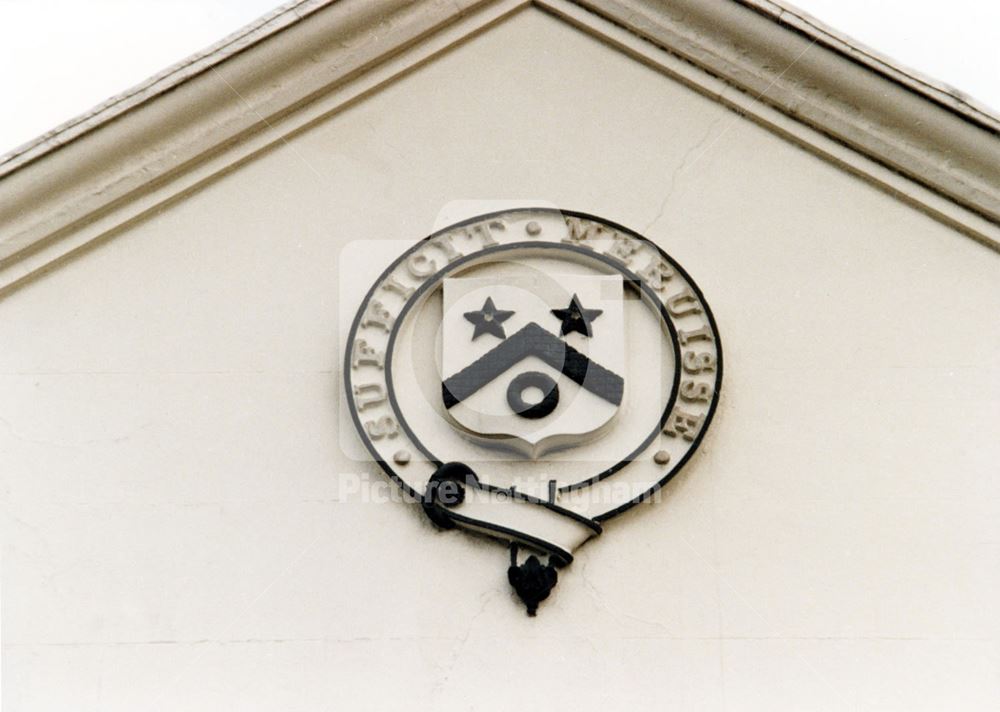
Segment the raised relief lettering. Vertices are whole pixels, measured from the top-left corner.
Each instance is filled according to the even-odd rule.
[[[386,437],[393,438],[398,434],[399,430],[397,423],[391,416],[383,416],[375,420],[369,420],[364,423],[365,431],[372,440],[378,440]]]
[[[664,434],[671,437],[677,437],[679,436],[688,441],[693,441],[700,430],[705,417],[701,415],[695,416],[675,409],[671,414],[663,429]]]
[[[713,394],[713,388],[707,384],[690,381],[683,381],[680,386],[680,397],[684,400],[690,402],[708,402]]]
[[[504,223],[500,221],[492,221],[488,224],[477,224],[462,229],[462,233],[471,240],[478,240],[482,249],[495,246],[499,244],[492,234],[493,230],[501,231],[505,229]]]
[[[689,289],[685,289],[680,293],[666,300],[666,307],[669,314],[675,318],[679,318],[690,315],[701,313],[702,311],[695,296]]]
[[[584,537],[601,531],[597,524],[650,497],[687,463],[707,433],[720,397],[726,361],[708,302],[684,268],[644,236],[596,217],[541,208],[522,207],[485,214],[445,228],[398,255],[358,305],[348,343],[342,346],[342,402],[371,457],[404,491],[416,494],[426,515],[440,527],[493,532],[510,545],[510,565],[500,561],[515,592],[533,616],[557,579],[555,565],[564,565]],[[586,458],[600,435],[612,429],[613,448]],[[548,564],[539,562],[538,542],[553,550]],[[625,475],[605,479],[614,460]],[[567,453],[574,464],[566,474]],[[584,389],[586,402],[574,399]]]
[[[412,277],[423,280],[435,273],[437,270],[437,266],[434,260],[430,259],[424,254],[418,253],[409,257],[406,261],[406,268]]]
[[[670,265],[660,257],[656,256],[651,259],[647,266],[637,272],[638,276],[648,285],[654,290],[661,291],[666,287],[665,282],[674,276],[674,271]]]
[[[461,253],[456,250],[449,235],[443,235],[431,240],[431,244],[437,246],[444,254],[448,263],[450,263],[462,257]]]
[[[698,374],[704,371],[713,371],[716,364],[716,358],[713,354],[704,352],[693,352],[689,351],[684,353],[682,357],[682,367],[685,372],[691,374]]]
[[[356,369],[362,366],[373,366],[379,369],[384,369],[384,353],[373,348],[363,339],[355,339],[352,349],[351,359],[352,367]]]
[[[376,405],[386,400],[386,393],[385,388],[380,384],[375,383],[371,384],[364,384],[353,386],[354,397],[359,411],[364,410],[371,406]]]
[[[636,239],[628,235],[616,234],[610,247],[603,253],[606,255],[615,259],[623,264],[628,265],[631,260],[633,254],[640,250],[642,243]]]
[[[361,327],[377,327],[389,332],[391,329],[394,319],[389,311],[385,308],[383,304],[377,300],[371,300],[366,309],[361,321]]]
[[[714,341],[709,327],[706,325],[697,330],[691,331],[678,330],[678,337],[681,345],[687,345],[691,342],[698,341]]]
[[[572,244],[576,246],[593,249],[590,245],[586,244],[587,241],[599,238],[603,228],[588,221],[573,217],[566,217],[565,220],[568,230],[568,234],[562,241],[563,243]]]
[[[390,275],[385,280],[381,286],[383,290],[395,293],[406,299],[414,293],[415,289],[416,288],[407,286],[396,280],[394,276]]]

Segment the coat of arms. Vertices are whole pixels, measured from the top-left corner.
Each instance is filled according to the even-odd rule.
[[[654,243],[621,226],[584,214],[528,207],[488,214],[448,227],[416,244],[390,265],[363,300],[351,329],[345,356],[345,383],[355,424],[369,451],[390,477],[421,502],[425,513],[441,527],[483,534],[510,544],[508,579],[533,616],[578,547],[601,533],[607,521],[654,494],[686,464],[705,435],[719,398],[723,357],[715,322],[702,293],[683,269]]]

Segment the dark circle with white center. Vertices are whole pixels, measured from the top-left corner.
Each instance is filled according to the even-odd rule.
[[[556,382],[546,374],[534,370],[517,375],[510,383],[507,390],[507,401],[511,408],[518,416],[530,419],[539,419],[547,416],[555,410],[559,401],[559,391]],[[541,391],[544,395],[541,401],[533,404],[527,402],[523,396],[524,392],[532,387]]]

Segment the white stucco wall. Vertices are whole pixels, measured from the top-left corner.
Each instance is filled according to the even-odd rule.
[[[0,485],[2,493],[2,657],[4,710],[267,709],[472,709],[987,710],[1000,698],[1000,504],[1000,328],[1000,255],[549,16],[531,9],[507,21],[337,115],[297,135],[0,300]],[[341,253],[352,240],[417,238],[428,232],[445,203],[468,198],[532,198],[601,215],[648,234],[690,271],[712,305],[726,346],[726,374],[721,408],[701,451],[655,507],[642,507],[609,523],[603,536],[583,547],[536,619],[527,618],[506,583],[504,547],[435,530],[412,505],[365,503],[343,495],[337,477],[378,468],[346,458],[341,448],[339,341]],[[385,265],[349,265],[363,284]]]

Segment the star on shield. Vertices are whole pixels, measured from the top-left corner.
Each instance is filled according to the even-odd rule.
[[[576,293],[574,293],[569,306],[564,309],[552,309],[551,313],[561,320],[561,335],[565,336],[573,331],[589,337],[593,336],[591,322],[603,313],[603,309],[584,309]]]
[[[625,380],[623,281],[620,276],[597,274],[555,274],[551,279],[539,280],[535,274],[512,274],[490,276],[452,277],[444,281],[440,353],[443,410],[450,422],[466,437],[488,446],[516,450],[535,459],[554,449],[571,447],[593,438],[612,422],[624,402]],[[569,334],[582,334],[570,344]],[[498,338],[478,338],[487,333]]]
[[[503,339],[506,335],[502,323],[513,315],[515,311],[497,310],[491,296],[487,297],[482,308],[476,311],[464,312],[464,318],[475,326],[472,338],[474,340],[483,334],[488,333]]]

